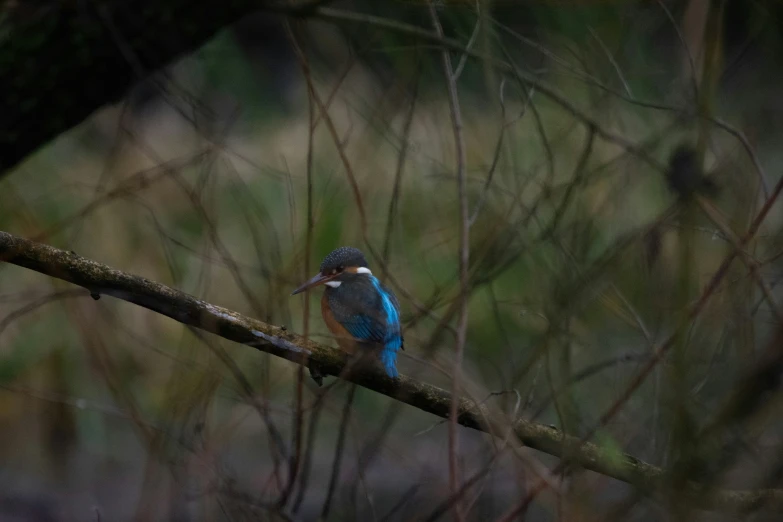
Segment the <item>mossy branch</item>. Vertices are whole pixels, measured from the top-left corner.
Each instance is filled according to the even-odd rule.
[[[133,303],[183,323],[288,360],[297,364],[314,366],[323,374],[336,376],[442,418],[448,418],[452,397],[446,390],[403,376],[396,380],[388,378],[382,370],[369,367],[353,372],[345,372],[347,360],[340,350],[303,338],[281,327],[268,324],[207,302],[162,284],[103,265],[70,252],[18,237],[5,232],[0,232],[0,260],[36,271],[81,286],[94,295],[107,295]],[[526,446],[562,458],[567,457],[570,464],[631,484],[647,495],[656,496],[664,486],[666,475],[664,470],[631,456],[570,437],[549,426],[516,418],[510,425],[519,441]],[[761,506],[783,510],[783,490],[770,489],[749,491],[713,490],[702,492],[693,484],[693,499],[705,508],[745,511]],[[510,423],[487,407],[465,398],[459,398],[458,422],[463,426],[501,437],[507,432]]]

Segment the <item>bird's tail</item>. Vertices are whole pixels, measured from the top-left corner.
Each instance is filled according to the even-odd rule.
[[[396,358],[397,354],[395,349],[384,348],[381,352],[380,356],[380,360],[388,376],[392,378],[397,378],[399,374],[396,368]]]

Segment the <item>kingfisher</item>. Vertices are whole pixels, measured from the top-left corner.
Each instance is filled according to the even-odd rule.
[[[372,350],[376,352],[387,375],[391,378],[397,378],[396,358],[398,350],[404,349],[398,301],[393,292],[384,286],[372,273],[362,251],[352,247],[340,247],[329,254],[321,263],[319,273],[293,291],[292,296],[320,285],[326,285],[321,301],[321,310],[324,321],[342,349],[353,354],[361,354],[360,350]]]

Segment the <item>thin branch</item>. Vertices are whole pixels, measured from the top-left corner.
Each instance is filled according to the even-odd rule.
[[[420,484],[414,484],[405,491],[398,502],[394,505],[384,517],[379,520],[379,522],[386,522],[390,520],[399,520],[396,518],[391,518],[394,516],[417,494],[421,486]]]
[[[257,399],[251,383],[236,363],[225,350],[221,345],[210,342],[211,340],[196,328],[190,328],[191,333],[210,349],[215,356],[224,364],[238,383],[245,398],[257,412],[266,426],[270,436],[272,449],[272,454],[275,461],[275,475],[278,475],[279,461],[288,457],[288,451],[282,436],[272,420],[268,405],[262,402]]]
[[[656,0],[660,8],[663,10],[671,24],[684,50],[688,60],[690,71],[689,79],[693,89],[692,100],[697,100],[699,95],[699,88],[696,79],[697,75],[695,62],[692,51],[685,38],[681,30],[679,25],[674,18],[671,12],[662,0]]]
[[[304,58],[299,62],[308,87],[308,113],[309,117],[306,164],[307,196],[307,208],[305,240],[305,251],[303,267],[303,281],[310,277],[310,260],[312,252],[312,240],[314,225],[313,202],[313,183],[312,178],[314,154],[314,133],[316,125],[314,118],[315,113],[312,94],[314,90],[310,73],[309,62]],[[300,468],[302,447],[303,417],[303,401],[304,369],[299,366],[296,377],[295,389],[294,442],[294,451],[291,461],[287,487],[280,497],[278,504],[282,509],[293,491]],[[309,338],[309,330],[310,302],[308,289],[303,295],[304,306],[303,319],[303,330],[305,339]],[[297,45],[296,36],[290,23],[286,19],[285,28],[288,36],[293,45]],[[320,385],[320,377],[314,375],[313,377]]]
[[[311,409],[311,414],[309,420],[307,439],[301,473],[300,472],[299,489],[293,503],[292,511],[294,514],[298,513],[308,489],[310,474],[312,467],[312,456],[316,441],[321,411],[323,410],[325,399],[330,388],[321,389]]]
[[[468,268],[469,264],[469,231],[470,227],[467,194],[467,163],[463,131],[463,123],[456,82],[458,75],[453,72],[451,59],[448,49],[443,49],[442,54],[443,73],[447,84],[449,105],[455,148],[460,230],[458,250],[458,261],[460,285],[456,351],[452,384],[452,398],[460,396],[462,364],[467,333],[469,282]],[[453,400],[450,411],[449,436],[449,484],[452,495],[456,494],[460,487],[458,463],[457,400]],[[438,36],[442,38],[444,34],[434,4],[430,1],[429,8],[433,26]],[[462,503],[458,497],[454,503],[455,518],[459,521],[464,519]]]
[[[5,316],[0,322],[0,335],[15,321],[26,315],[34,312],[43,306],[60,300],[74,298],[78,297],[83,298],[90,295],[81,290],[65,290],[63,291],[57,291],[43,296],[13,311]]]
[[[322,508],[321,515],[321,520],[327,520],[336,489],[339,478],[345,441],[350,417],[351,409],[355,395],[356,389],[356,385],[351,385],[344,403],[338,436],[329,483],[327,495]]]
[[[481,9],[480,2],[476,0],[475,5],[477,20],[471,35],[466,45],[466,50],[469,50],[473,47],[481,25]],[[451,77],[454,82],[458,81],[460,76],[467,61],[468,54],[464,52],[459,61],[458,64]]]
[[[633,97],[630,87],[622,72],[621,68],[615,59],[610,49],[605,44],[596,31],[592,27],[588,26],[588,30],[591,36],[595,39],[599,46],[606,56],[607,59],[614,69],[620,81],[629,97]]]
[[[485,199],[489,193],[500,158],[507,129],[523,118],[532,100],[534,93],[534,88],[527,90],[525,102],[519,115],[511,121],[506,121],[506,108],[504,90],[506,82],[505,78],[500,82],[499,89],[499,101],[501,108],[501,119],[503,120],[494,152],[492,162],[489,168],[488,173],[469,221],[471,227],[474,225],[485,202]]]
[[[697,194],[696,202],[706,215],[718,228],[726,240],[732,244],[739,256],[741,260],[746,266],[762,292],[770,307],[777,317],[779,321],[783,322],[783,310],[776,300],[772,292],[772,288],[765,281],[759,271],[760,263],[740,245],[739,239],[725,222],[710,201]]]
[[[566,191],[547,230],[543,233],[543,237],[548,237],[556,231],[558,226],[568,207],[574,194],[574,191],[583,181],[585,174],[587,163],[592,153],[594,142],[594,130],[591,126],[587,128],[588,133],[584,148],[577,163],[572,179],[566,188]]]
[[[357,180],[346,153],[344,141],[340,139],[336,126],[328,111],[328,106],[320,97],[312,84],[311,77],[309,73],[309,62],[304,52],[296,39],[292,39],[293,48],[302,67],[305,72],[305,78],[308,84],[309,97],[318,109],[317,119],[323,118],[326,124],[344,168],[356,202],[360,220],[360,224],[363,237],[367,239],[367,222],[366,213],[360,189]]]
[[[415,113],[419,90],[421,70],[421,64],[417,62],[415,76],[412,82],[412,90],[408,109],[403,126],[400,149],[398,156],[393,188],[388,211],[382,253],[384,265],[388,265],[393,224],[395,219],[400,195],[402,179],[403,174],[410,142],[410,135]]]

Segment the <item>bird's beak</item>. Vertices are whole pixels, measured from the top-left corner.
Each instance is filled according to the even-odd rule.
[[[327,282],[335,278],[339,274],[329,275],[324,275],[319,273],[293,291],[291,295],[295,295],[311,288],[318,286]]]

